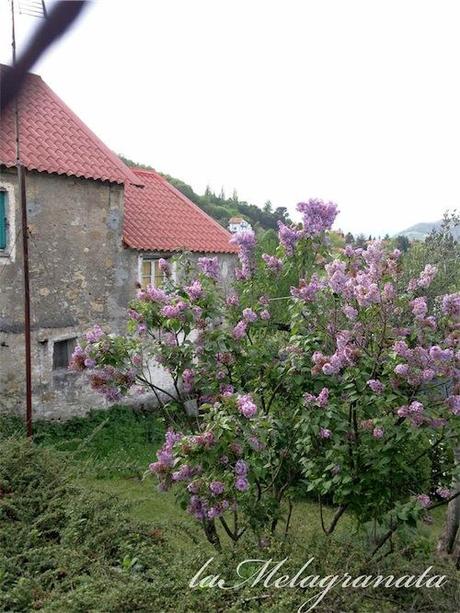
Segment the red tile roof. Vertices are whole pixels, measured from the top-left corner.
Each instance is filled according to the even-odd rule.
[[[187,198],[156,172],[134,169],[135,174],[142,180],[143,188],[130,185],[125,186],[125,210],[124,241],[130,247],[141,250],[174,252],[182,250],[207,253],[236,253],[239,249],[228,242],[232,235]]]
[[[20,160],[27,169],[43,172],[62,174],[117,183],[139,182],[132,172],[64,103],[44,82],[38,75],[28,74],[19,97],[20,137]],[[0,117],[0,164],[11,167],[16,165],[15,130],[14,103]],[[7,66],[0,66],[0,78],[3,71],[9,70]]]
[[[128,246],[139,250],[172,252],[184,250],[207,253],[237,253],[237,248],[229,243],[231,235],[214,220],[155,172],[130,169],[85,125],[43,81],[38,75],[28,74],[19,97],[21,160],[26,169],[125,184],[125,196],[124,242]],[[14,104],[9,106],[0,119],[0,164],[11,167],[16,165]],[[8,67],[0,65],[0,76]]]

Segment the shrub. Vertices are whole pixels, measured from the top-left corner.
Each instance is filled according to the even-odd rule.
[[[114,401],[144,385],[155,394],[166,422],[173,428],[151,469],[166,483],[177,483],[183,505],[199,519],[209,539],[216,545],[214,521],[217,516],[225,526],[233,513],[238,528],[233,535],[250,528],[260,537],[277,529],[281,502],[304,487],[322,503],[330,499],[338,509],[331,525],[322,527],[329,535],[347,510],[361,525],[371,521],[387,528],[382,545],[401,524],[415,524],[428,510],[453,498],[448,486],[454,471],[449,453],[437,454],[435,471],[431,465],[432,447],[451,447],[458,440],[460,405],[457,363],[460,293],[433,297],[428,305],[425,294],[436,277],[437,267],[428,263],[417,277],[406,280],[399,250],[389,251],[381,241],[372,241],[364,248],[331,246],[328,233],[338,212],[335,204],[312,200],[298,205],[304,225],[279,225],[279,248],[257,259],[255,237],[250,231],[233,236],[240,249],[236,285],[228,294],[219,284],[219,266],[216,258],[200,258],[197,268],[174,284],[166,261],[161,263],[168,280],[163,288],[148,286],[130,306],[127,335],[114,337],[96,325],[74,351],[73,368],[87,371],[92,387]],[[238,454],[230,455],[224,469],[221,458],[232,439],[246,454],[249,437],[255,436],[255,451],[249,453],[244,481],[229,482],[237,470]],[[153,359],[171,376],[171,389],[161,389],[148,373]],[[224,487],[224,494],[213,494],[213,481]],[[212,496],[224,496],[221,507],[212,504]],[[289,279],[289,295],[278,295]],[[260,440],[259,429],[267,433]]]

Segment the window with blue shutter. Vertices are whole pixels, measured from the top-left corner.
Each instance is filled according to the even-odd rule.
[[[7,243],[7,230],[6,207],[6,192],[0,190],[0,249],[6,249]]]

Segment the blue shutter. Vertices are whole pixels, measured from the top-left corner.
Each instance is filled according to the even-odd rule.
[[[0,190],[0,249],[5,249],[7,244],[6,227],[6,192]]]

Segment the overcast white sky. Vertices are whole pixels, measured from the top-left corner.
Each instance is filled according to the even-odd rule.
[[[336,225],[347,231],[377,234],[393,233],[415,223],[439,219],[446,208],[460,207],[460,2],[456,0],[192,0],[95,0],[71,32],[45,55],[34,68],[67,104],[115,151],[185,180],[201,193],[208,184],[218,192],[222,186],[229,195],[235,187],[240,197],[261,206],[269,198],[275,206],[284,205],[293,213],[296,202],[315,196],[336,201],[342,211]],[[0,61],[10,62],[9,0],[0,0]],[[17,19],[18,38],[22,42],[37,20],[21,15]]]

